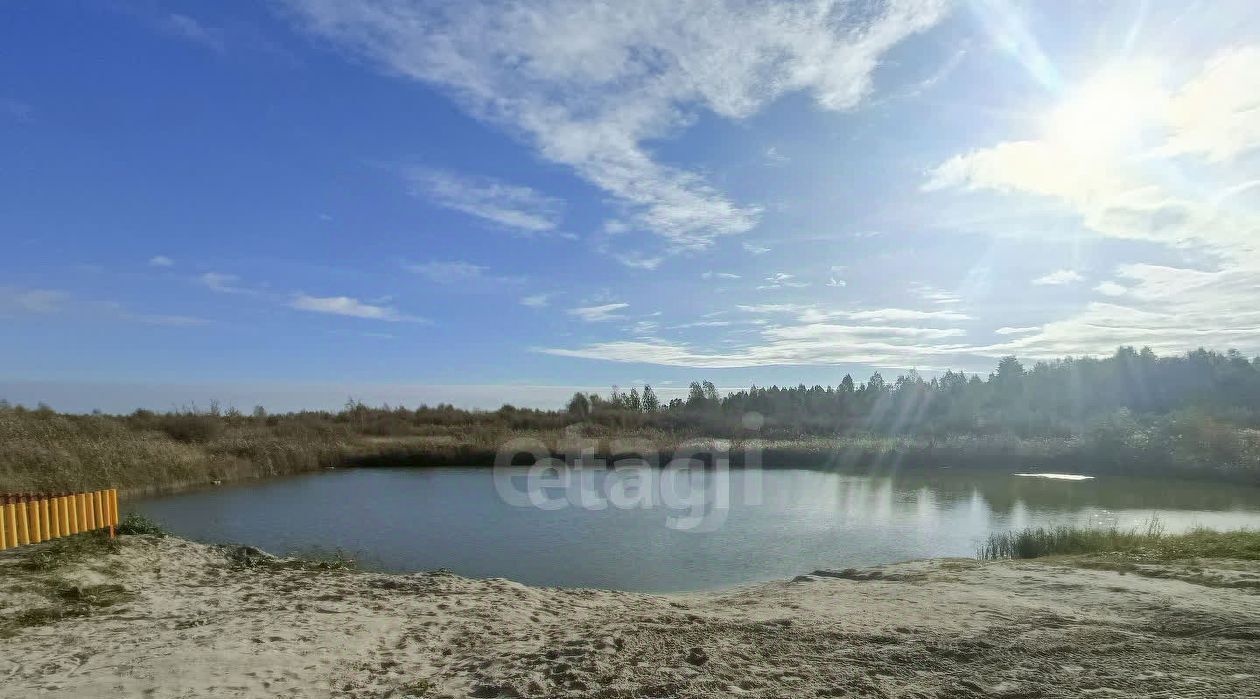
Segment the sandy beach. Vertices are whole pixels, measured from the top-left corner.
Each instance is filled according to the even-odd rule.
[[[788,580],[714,592],[665,595],[528,587],[502,579],[474,580],[444,572],[392,575],[291,564],[249,549],[203,545],[172,537],[123,536],[112,553],[53,563],[40,559],[40,546],[0,554],[0,612],[6,620],[0,663],[0,696],[295,697],[715,697],[857,697],[1260,696],[1260,565],[1231,562],[1120,565],[1089,558],[987,563],[963,559],[918,561],[862,570],[822,571]]]

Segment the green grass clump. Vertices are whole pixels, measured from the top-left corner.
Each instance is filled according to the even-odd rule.
[[[980,558],[992,560],[1005,559],[1028,559],[1054,555],[1107,554],[1125,554],[1153,560],[1175,560],[1197,558],[1215,558],[1249,560],[1260,560],[1260,531],[1241,530],[1224,532],[1199,527],[1183,534],[1166,534],[1158,522],[1153,521],[1144,528],[1125,530],[1117,528],[1085,528],[1065,526],[1050,528],[1031,528],[991,535],[978,552]]]
[[[117,526],[116,530],[119,535],[154,535],[160,537],[164,537],[168,534],[157,522],[136,513],[128,513]]]
[[[103,531],[90,532],[46,542],[35,547],[26,554],[18,565],[23,569],[33,572],[52,572],[72,564],[116,553],[121,549],[119,543]]]

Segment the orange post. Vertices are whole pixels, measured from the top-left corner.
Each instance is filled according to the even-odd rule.
[[[97,516],[97,524],[98,528],[104,528],[108,526],[108,513],[104,503],[104,492],[99,490],[94,492],[95,501]]]
[[[70,498],[64,495],[59,498],[62,521],[62,532],[63,536],[68,536],[73,533],[70,527],[71,519],[70,506]]]
[[[44,540],[49,540],[52,538],[51,531],[51,516],[49,499],[41,496],[40,505],[41,527]]]
[[[37,498],[30,496],[27,503],[28,524],[30,535],[31,543],[40,543],[44,540],[42,533],[42,519],[40,506]]]
[[[26,545],[31,543],[29,525],[29,521],[27,511],[27,504],[24,498],[20,498],[15,504],[15,510],[17,521],[18,545]]]
[[[59,538],[63,535],[61,527],[61,521],[60,498],[51,496],[48,501],[51,538]]]
[[[117,489],[110,489],[107,493],[107,499],[108,499],[111,524],[111,538],[114,534],[115,529],[119,524],[120,519],[119,517],[118,498]]]
[[[8,510],[9,506],[6,498],[0,497],[0,551],[6,550],[9,546],[8,541]]]
[[[79,532],[85,532],[90,530],[89,520],[87,514],[87,506],[86,495],[82,493],[75,494],[76,504],[79,520]]]
[[[89,492],[84,494],[87,506],[87,510],[88,530],[94,530],[98,528],[97,513],[94,494]]]
[[[7,535],[7,545],[11,548],[18,546],[18,527],[16,507],[15,502],[9,501],[4,506],[4,510],[3,515],[6,521]]]

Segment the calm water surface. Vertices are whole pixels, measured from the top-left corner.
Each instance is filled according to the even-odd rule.
[[[695,530],[679,530],[677,518],[686,514],[687,488],[675,488],[672,510],[658,498],[652,507],[588,509],[565,502],[562,489],[550,489],[552,510],[508,504],[497,491],[491,468],[341,469],[259,483],[233,485],[131,502],[124,506],[157,520],[177,534],[205,541],[247,543],[278,554],[342,548],[374,568],[403,572],[445,568],[470,577],[503,577],[534,585],[582,586],[643,591],[675,591],[717,588],[757,581],[787,578],[821,568],[856,567],[925,557],[972,556],[989,533],[1023,527],[1061,524],[1141,526],[1154,515],[1172,532],[1197,525],[1221,528],[1260,527],[1260,489],[1244,486],[1116,477],[1077,481],[944,471],[862,476],[804,470],[731,471],[728,484],[708,473],[695,475],[690,496],[726,490],[730,508]],[[595,491],[607,495],[613,484],[601,471],[594,480]],[[523,488],[525,469],[514,473],[513,484]]]

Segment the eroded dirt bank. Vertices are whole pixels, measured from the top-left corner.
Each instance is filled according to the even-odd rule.
[[[445,573],[387,575],[286,564],[246,550],[198,544],[175,538],[125,537],[113,552],[73,558],[38,557],[39,547],[0,554],[0,629],[0,696],[118,696],[715,697],[1260,696],[1260,565],[1225,562],[1172,565],[1118,565],[1097,559],[988,563],[957,559],[913,562],[856,571],[822,573],[723,592],[671,595],[533,588],[502,580],[472,580]]]

